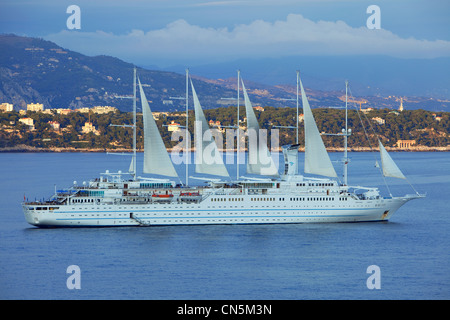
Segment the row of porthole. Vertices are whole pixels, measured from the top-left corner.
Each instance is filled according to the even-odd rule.
[[[291,214],[291,212],[239,212],[233,213],[207,212],[206,215],[216,215],[220,216],[225,215],[232,215],[235,217],[241,215],[263,215],[263,214],[267,215],[271,214],[272,215],[278,215],[282,218],[282,215]],[[161,213],[161,215],[166,216],[178,216],[176,215],[185,216],[188,218],[190,214],[191,216],[195,215],[194,213],[188,214],[190,213]],[[141,215],[137,215],[137,218],[143,218],[154,217],[154,215],[144,214],[139,214]],[[321,214],[325,214],[325,212],[307,212],[307,214],[314,214],[318,215]],[[197,213],[198,216],[201,213]],[[268,218],[263,218],[266,219]]]
[[[225,223],[248,222],[267,222],[271,223],[276,222],[295,222],[296,218],[278,218],[274,219],[274,218],[270,219],[266,218],[257,218],[241,219],[236,218],[232,219],[184,219],[180,220],[176,219],[166,220],[160,220],[149,223],[153,224],[176,223],[203,223],[214,222],[214,223],[221,222]],[[303,218],[304,221],[317,221],[324,220],[326,219],[308,218]]]
[[[235,198],[231,197],[229,198],[211,198],[212,203],[213,202],[224,201],[244,201],[244,199],[242,198]]]
[[[225,213],[217,212],[208,212],[205,214],[210,215],[234,215],[234,216],[247,214],[245,215],[251,215],[272,214],[279,215],[286,214],[290,214],[290,212],[252,212],[230,212],[223,212]],[[127,213],[117,213],[113,215],[112,213],[100,215],[101,214],[84,214],[85,217],[101,217],[99,216],[106,217],[113,217],[111,216],[120,217],[125,217],[129,216],[129,215],[128,211]],[[180,213],[175,212],[171,213],[159,213],[165,216],[178,215],[184,216],[195,215],[195,213]],[[140,214],[137,216],[144,217],[150,217],[154,215],[144,214]],[[307,214],[315,214],[326,213],[324,212],[311,212]],[[74,213],[70,216],[75,217]],[[197,213],[197,215],[201,215],[201,213]]]

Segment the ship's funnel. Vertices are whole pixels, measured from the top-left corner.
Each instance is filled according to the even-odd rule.
[[[295,144],[293,145],[288,145],[282,146],[283,153],[284,157],[285,166],[284,173],[285,176],[292,175],[297,175],[298,173],[298,152],[299,144]]]

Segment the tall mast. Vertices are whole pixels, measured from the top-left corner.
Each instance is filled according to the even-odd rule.
[[[137,132],[136,125],[136,75],[136,67],[134,67],[133,86],[133,179],[136,180],[137,173],[136,168],[136,130]]]
[[[347,150],[348,136],[348,110],[347,106],[348,102],[348,80],[345,81],[346,88],[345,109],[345,121],[344,142],[344,166],[343,171],[344,185],[348,185],[348,174],[347,170],[348,162],[348,154]]]
[[[296,126],[274,126],[272,127],[283,128],[296,129],[296,135],[295,144],[298,144],[299,142],[299,89],[300,75],[300,71],[298,70],[296,71],[297,77],[297,82],[296,95],[296,99],[290,99],[292,98],[286,99],[280,99],[283,100],[288,101],[292,101],[296,100]]]
[[[188,173],[189,155],[189,147],[190,143],[188,143],[188,134],[189,136],[188,127],[188,84],[189,70],[187,67],[186,72],[186,129],[185,133],[186,149],[185,151],[186,155],[186,188],[188,185]]]
[[[239,109],[240,101],[240,70],[238,70],[237,85],[237,168],[236,179],[239,180],[239,166],[240,148],[240,134],[239,121],[240,107]]]

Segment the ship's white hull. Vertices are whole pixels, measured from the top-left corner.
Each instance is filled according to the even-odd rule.
[[[32,225],[40,227],[98,227],[184,225],[233,224],[271,224],[294,223],[328,223],[351,222],[385,221],[389,219],[396,210],[411,198],[407,197],[367,200],[353,200],[343,204],[336,201],[319,201],[312,203],[290,201],[282,202],[261,203],[257,205],[247,202],[243,204],[237,202],[214,205],[210,202],[195,204],[160,204],[122,205],[67,205],[52,210],[48,207],[41,207],[39,211],[32,205],[23,205],[26,221]]]

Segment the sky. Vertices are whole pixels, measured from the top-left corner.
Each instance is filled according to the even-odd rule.
[[[280,58],[299,55],[349,56],[358,54],[381,55],[403,58],[425,58],[450,57],[450,2],[446,0],[384,0],[380,1],[350,0],[231,0],[225,1],[187,0],[130,0],[126,1],[110,0],[44,0],[40,1],[12,0],[0,0],[0,32],[43,38],[52,41],[65,48],[89,55],[107,54],[140,65],[152,65],[160,67],[175,65],[198,65],[250,58]],[[67,13],[67,8],[74,4],[80,8],[80,29],[68,29],[67,22],[73,12]],[[367,22],[374,12],[366,13],[369,5],[377,5],[380,9],[380,29],[368,29]]]
[[[222,0],[215,1],[199,0],[46,0],[0,0],[0,32],[43,38],[54,42],[61,47],[91,56],[110,55],[142,67],[167,70],[183,73],[185,68],[209,78],[226,78],[234,75],[237,68],[247,71],[247,79],[272,84],[291,83],[294,70],[301,69],[303,75],[310,76],[309,86],[332,91],[337,84],[340,89],[344,77],[368,90],[384,87],[396,94],[411,94],[450,98],[448,69],[450,53],[450,1],[446,0]],[[67,21],[74,22],[71,10],[67,11],[70,5],[77,5],[80,10],[79,29],[69,29]],[[379,7],[379,28],[369,28],[374,12],[367,9],[372,5]],[[353,60],[359,63],[354,67],[350,66]],[[317,77],[318,83],[314,83],[311,77]]]

